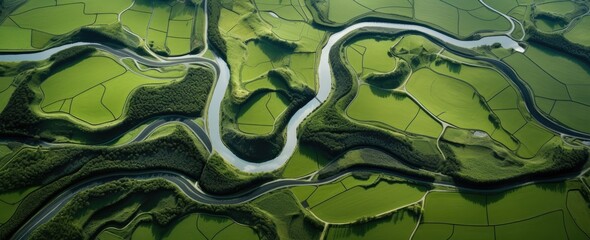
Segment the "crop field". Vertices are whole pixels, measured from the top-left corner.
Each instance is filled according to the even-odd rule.
[[[388,40],[377,41],[377,40],[369,38],[355,42],[347,46],[346,50],[346,56],[347,60],[359,76],[363,79],[372,73],[387,73],[395,70],[397,59],[388,55],[389,49],[396,45],[396,41]]]
[[[463,1],[441,1],[437,0],[421,1],[407,1],[401,0],[389,1],[381,0],[377,1],[359,0],[354,0],[340,1],[330,0],[325,2],[317,3],[315,5],[316,10],[324,19],[325,24],[332,25],[344,25],[364,17],[376,17],[390,19],[409,21],[415,21],[437,27],[447,32],[462,38],[468,37],[479,32],[496,32],[505,31],[510,28],[510,24],[505,18],[482,5],[479,1],[475,0]]]
[[[587,30],[590,26],[590,16],[586,16],[582,18],[573,26],[573,28],[564,34],[564,37],[570,41],[574,43],[580,44],[586,46],[590,46],[590,37],[585,30]]]
[[[141,75],[141,71],[129,70],[111,58],[102,56],[96,56],[84,59],[71,67],[56,73],[44,81],[40,86],[43,96],[40,106],[45,113],[61,113],[70,115],[77,119],[92,125],[107,123],[122,118],[128,97],[134,90],[141,86],[165,84],[176,78],[154,78]],[[79,81],[81,77],[85,81]]]
[[[441,133],[442,129],[440,124],[422,110],[413,100],[403,93],[396,93],[376,88],[366,84],[359,85],[359,90],[357,96],[350,104],[346,112],[349,117],[362,122],[373,123],[377,125],[383,124],[393,128],[415,134],[424,135],[430,137],[435,138]]]
[[[424,194],[427,188],[417,185],[401,182],[389,182],[386,180],[380,180],[377,175],[372,175],[367,179],[357,179],[352,175],[338,182],[320,186],[313,189],[309,187],[296,187],[291,190],[303,204],[319,218],[330,223],[343,223],[352,222],[361,218],[373,216],[382,213],[411,204],[418,201]]]
[[[520,239],[532,237],[536,239],[568,239],[588,239],[588,235],[583,232],[589,229],[583,223],[589,219],[588,215],[578,219],[572,216],[582,216],[579,211],[575,213],[567,206],[567,202],[577,201],[581,198],[572,197],[579,193],[580,182],[568,182],[530,185],[501,193],[489,194],[478,194],[455,192],[430,192],[425,200],[423,220],[419,226],[414,239],[469,239]],[[531,203],[530,199],[537,199]]]
[[[590,240],[590,138],[590,25],[590,2],[586,0],[0,0],[0,239],[97,239],[104,240],[197,239],[201,240],[256,239],[562,240]]]
[[[590,132],[590,126],[586,124],[589,120],[590,112],[590,95],[586,94],[590,87],[590,81],[586,78],[578,77],[587,75],[590,71],[590,67],[585,63],[564,57],[559,55],[554,50],[534,45],[529,47],[526,54],[514,54],[504,59],[504,61],[514,68],[522,80],[525,81],[532,90],[537,100],[537,105],[542,112],[554,119],[573,129],[584,132]]]
[[[29,187],[29,188],[18,190],[8,192],[4,192],[0,194],[0,209],[3,209],[0,212],[0,225],[3,224],[9,220],[17,209],[24,198],[32,192],[36,190],[39,187]]]
[[[270,92],[268,93],[263,93],[249,99],[239,110],[237,118],[237,122],[240,130],[246,133],[257,134],[263,134],[271,132],[274,127],[275,120],[282,114],[289,104],[286,98],[280,92]]]
[[[303,145],[299,145],[292,157],[288,161],[283,171],[282,176],[286,178],[295,178],[304,176],[316,171],[320,169],[324,165],[328,162],[328,156],[317,150],[312,147],[307,146]]]
[[[2,112],[8,103],[9,100],[16,88],[13,84],[14,78],[15,77],[0,77],[0,113]]]
[[[347,225],[331,225],[328,230],[326,239],[409,239],[412,232],[417,223],[417,219],[409,210],[399,210],[401,211],[394,212],[393,215],[379,219],[373,220],[366,223],[362,223]]]
[[[439,118],[458,127],[468,129],[478,129],[484,131],[511,150],[516,150],[518,144],[513,141],[505,130],[495,127],[490,120],[491,111],[486,106],[482,106],[482,101],[485,101],[473,87],[466,83],[444,75],[439,74],[429,69],[421,69],[413,74],[407,85],[407,90],[420,100],[420,101],[428,110]]]
[[[133,6],[121,14],[121,18],[122,24],[135,34],[139,36],[155,51],[164,53],[171,56],[182,55],[189,53],[195,49],[202,41],[202,32],[198,32],[203,29],[204,19],[200,5],[193,5],[190,1],[182,2],[175,1],[168,3],[151,0],[142,0],[135,2]]]
[[[11,13],[9,17],[0,25],[0,35],[9,37],[4,37],[0,39],[0,51],[13,51],[32,50],[45,48],[49,44],[52,37],[66,34],[85,26],[98,26],[111,24],[117,22],[117,15],[132,4],[132,0],[108,0],[104,1],[90,0],[63,0],[53,1],[33,0],[27,2]]]

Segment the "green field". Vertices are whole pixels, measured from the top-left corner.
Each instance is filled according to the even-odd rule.
[[[367,188],[360,186],[348,188],[344,192],[334,195],[311,208],[315,215],[322,220],[334,223],[349,222],[357,220],[364,217],[374,216],[418,201],[423,195],[425,189],[410,184],[396,183],[393,184],[381,181],[375,185]],[[311,200],[317,194],[324,194],[319,190],[310,197]]]
[[[353,222],[359,219],[373,216],[384,213],[413,204],[419,200],[424,194],[428,187],[402,182],[397,182],[380,179],[380,175],[371,175],[366,179],[359,179],[353,176],[349,176],[335,183],[326,184],[315,187],[308,186],[291,188],[291,190],[300,202],[304,202],[304,206],[308,206],[309,210],[313,212],[315,216],[325,221],[332,223],[344,223]]]
[[[346,57],[349,63],[360,77],[364,79],[370,74],[375,73],[387,73],[394,70],[397,62],[397,59],[388,55],[389,49],[395,45],[397,41],[393,40],[383,40],[379,41],[370,38],[354,42],[346,47]]]
[[[285,97],[277,92],[270,92],[268,93],[259,94],[256,96],[252,97],[241,107],[237,117],[238,126],[241,131],[252,134],[265,134],[270,132],[273,130],[275,121],[283,112],[289,104]]]
[[[329,158],[324,154],[320,151],[318,151],[314,148],[302,145],[299,145],[295,152],[288,161],[283,171],[282,176],[286,178],[295,178],[304,176],[313,172],[317,171],[324,165],[328,162]]]
[[[588,230],[584,224],[589,220],[585,213],[587,203],[579,194],[578,188],[582,187],[579,182],[571,181],[570,182],[539,184],[526,186],[498,193],[485,194],[452,192],[430,192],[425,200],[423,220],[420,224],[413,239],[527,239],[569,239],[588,239],[584,232]],[[576,210],[580,210],[576,214],[570,215]]]
[[[557,51],[548,48],[532,45],[524,55],[516,53],[503,60],[513,67],[522,79],[528,84],[536,97],[536,103],[542,112],[561,123],[573,129],[584,132],[589,132],[590,128],[587,123],[590,112],[590,95],[585,93],[590,87],[590,83],[584,78],[578,76],[584,76],[590,73],[590,67],[586,64],[580,61],[559,55]]]
[[[486,200],[485,196],[464,193],[442,192],[430,192],[425,199],[424,223],[440,223],[442,222],[462,225],[487,225],[486,204]]]
[[[0,207],[3,211],[0,211],[0,224],[7,222],[12,216],[19,206],[22,200],[32,192],[38,189],[38,187],[30,187],[25,189],[17,190],[6,192],[2,192],[0,195]]]
[[[121,20],[122,24],[135,34],[141,37],[153,50],[166,55],[174,56],[187,54],[199,47],[202,43],[202,32],[204,22],[202,13],[199,9],[201,5],[184,2],[175,1],[170,3],[157,1],[137,2],[129,9],[121,14]]]
[[[352,224],[348,225],[334,225],[329,228],[327,234],[326,239],[409,239],[410,235],[417,223],[417,219],[410,211],[404,210],[396,211],[390,216],[388,216],[365,223]]]
[[[26,2],[9,14],[9,16],[0,26],[0,35],[11,37],[0,39],[0,50],[15,51],[42,49],[47,47],[56,39],[51,39],[57,36],[63,36],[83,27],[90,26],[94,26],[98,27],[116,23],[117,21],[117,15],[132,4],[132,0],[108,0],[104,1],[92,0],[69,0],[47,1],[32,0]]]
[[[43,95],[43,99],[40,104],[41,109],[46,113],[55,114],[61,113],[70,115],[86,123],[94,125],[115,121],[122,118],[126,103],[133,91],[142,86],[155,85],[163,85],[185,74],[184,70],[167,71],[157,74],[151,72],[145,75],[134,66],[128,69],[109,57],[97,56],[84,59],[67,68],[52,75],[40,85]],[[80,81],[81,77],[85,81]]]
[[[378,125],[384,125],[387,127],[392,127],[400,131],[404,131],[415,134],[424,135],[429,137],[436,138],[440,133],[442,128],[438,122],[423,112],[415,102],[405,94],[394,93],[376,88],[369,85],[364,84],[359,87],[358,94],[347,109],[347,115],[356,120]]]
[[[590,27],[590,16],[585,16],[575,24],[573,28],[564,34],[564,35],[569,41],[586,46],[590,46],[590,36],[588,35],[586,30]]]
[[[397,0],[393,1],[379,0],[375,1],[363,0],[351,0],[341,1],[329,0],[319,2],[314,4],[315,10],[321,17],[323,24],[330,25],[344,25],[353,22],[359,18],[372,17],[397,20],[415,21],[439,28],[454,35],[464,38],[479,32],[495,32],[509,30],[510,24],[506,19],[482,5],[479,1],[475,0],[463,1],[459,2],[430,0],[428,1],[407,1]]]

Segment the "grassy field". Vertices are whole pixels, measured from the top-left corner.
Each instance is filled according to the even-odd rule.
[[[332,225],[328,230],[326,239],[403,239],[409,239],[410,235],[417,223],[416,217],[408,210],[400,210],[389,216],[363,223],[347,225]]]
[[[356,98],[352,101],[346,111],[347,115],[356,120],[372,124],[389,126],[402,131],[406,131],[411,133],[423,135],[435,138],[439,135],[442,129],[439,123],[423,112],[415,102],[405,94],[394,93],[376,88],[369,85],[363,84],[359,88]]]
[[[416,232],[413,239],[520,239],[526,238],[543,239],[582,239],[588,239],[584,232],[588,230],[586,222],[590,219],[586,215],[588,202],[580,195],[579,188],[583,187],[579,181],[570,181],[566,182],[530,185],[498,193],[484,194],[453,192],[431,192],[426,196],[423,214],[423,219]]]
[[[174,2],[148,1],[141,1],[135,3],[133,7],[126,11],[121,16],[122,24],[134,33],[141,37],[153,50],[163,54],[172,56],[183,55],[189,53],[202,45],[203,39],[202,40],[203,32],[204,17],[202,12],[198,9],[202,7],[188,2],[172,1]]]
[[[283,171],[282,176],[285,178],[295,178],[304,176],[318,170],[329,161],[328,156],[315,148],[304,145],[299,145],[292,157],[288,161]]]
[[[331,196],[327,199],[310,208],[319,219],[333,223],[350,222],[363,218],[372,216],[404,206],[417,201],[423,196],[425,189],[414,185],[403,183],[388,183],[380,180],[376,185],[368,187],[362,187],[371,183],[347,188],[344,192]],[[312,198],[317,194],[324,194],[319,190],[310,197]]]
[[[421,69],[413,74],[407,85],[407,90],[415,96],[428,110],[439,118],[461,128],[470,129],[478,129],[485,132],[493,138],[512,150],[516,150],[517,145],[500,126],[496,126],[490,119],[492,114],[487,106],[481,104],[485,101],[474,88],[466,83],[432,71],[428,69]]]
[[[12,94],[16,89],[17,88],[13,85],[14,77],[0,77],[0,113],[1,113],[8,103]]]
[[[148,71],[146,75],[133,64],[121,65],[113,59],[103,56],[96,56],[86,58],[65,69],[54,74],[40,84],[40,88],[43,92],[43,99],[40,104],[42,110],[47,113],[64,113],[72,116],[82,121],[93,125],[106,123],[122,118],[130,94],[141,86],[168,84],[173,80],[186,74],[186,69],[180,68],[164,69],[161,73],[155,70]],[[85,81],[80,81],[81,77]]]
[[[287,107],[289,103],[279,92],[270,92],[269,93],[259,94],[251,98],[241,107],[237,117],[237,122],[240,130],[246,133],[255,134],[265,134],[271,132],[274,127],[275,121],[279,116]]]
[[[580,227],[583,232],[586,236],[590,236],[590,208],[588,208],[588,203],[582,194],[582,192],[577,190],[572,191],[568,191],[567,196],[566,204],[568,212],[569,212],[574,220],[577,226]]]
[[[537,105],[543,113],[571,128],[584,132],[589,132],[590,128],[586,123],[590,114],[590,95],[586,94],[586,90],[590,88],[590,83],[584,78],[578,77],[590,74],[590,67],[586,64],[580,61],[573,59],[564,57],[554,50],[543,47],[531,45],[525,54],[514,54],[504,60],[515,69],[519,75],[530,87],[536,97]]]
[[[396,44],[397,40],[377,40],[369,38],[367,39],[359,40],[347,46],[345,50],[347,59],[350,64],[361,78],[365,78],[372,73],[387,73],[393,71],[395,68],[397,59],[388,55],[389,49]]]
[[[562,212],[556,211],[533,218],[529,220],[506,225],[497,226],[495,232],[497,238],[510,240],[515,239],[531,238],[536,239],[567,239],[568,237],[566,232],[564,226],[560,224],[556,224],[563,220]]]
[[[587,30],[590,26],[590,16],[585,16],[575,24],[573,28],[564,34],[565,38],[574,43],[580,44],[586,46],[590,46],[590,37],[585,30]]]
[[[11,13],[8,17],[0,26],[0,34],[4,36],[11,36],[0,39],[0,51],[17,51],[41,49],[48,47],[51,43],[55,41],[56,37],[60,37],[86,26],[96,26],[98,27],[118,23],[117,15],[132,4],[132,0],[123,0],[119,1],[115,0],[100,1],[96,0],[59,0],[57,1],[27,1]]]
[[[453,232],[453,225],[441,224],[420,224],[417,229],[412,239],[417,240],[429,240],[438,239],[442,240],[444,239],[448,239],[452,236]]]
[[[404,182],[391,182],[387,180],[380,179],[380,175],[367,175],[367,178],[358,178],[354,176],[349,176],[337,182],[318,186],[293,187],[291,190],[298,200],[319,218],[325,221],[333,223],[343,223],[355,221],[359,219],[373,216],[399,208],[417,201],[422,197],[427,189],[426,187]]]
[[[8,221],[12,216],[19,206],[23,198],[24,198],[32,192],[36,190],[39,187],[29,187],[29,188],[18,190],[7,192],[2,192],[0,195],[0,209],[3,209],[0,212],[0,225]]]
[[[487,225],[486,204],[486,200],[485,196],[465,193],[439,192],[430,192],[425,199],[425,207],[423,223],[440,223],[442,222],[462,225]]]

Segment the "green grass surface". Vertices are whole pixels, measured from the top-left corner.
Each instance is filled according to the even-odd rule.
[[[345,23],[361,16],[373,13],[390,14],[400,16],[411,17],[412,13],[411,9],[412,5],[410,2],[401,0],[390,1],[378,0],[379,1],[361,0],[355,1],[349,0],[344,1],[330,1],[329,5],[326,9],[327,15],[329,20],[339,23]]]
[[[198,229],[202,235],[208,239],[213,239],[215,236],[217,234],[234,223],[232,220],[225,217],[218,216],[205,214],[200,214],[196,222]]]
[[[126,26],[134,33],[138,35],[142,38],[149,44],[151,49],[161,54],[174,56],[187,54],[195,49],[200,44],[193,44],[201,41],[203,28],[195,25],[202,24],[202,16],[197,15],[197,8],[201,8],[199,3],[195,5],[187,1],[161,2],[155,1],[153,5],[151,1],[136,4],[133,7],[122,14],[121,21]]]
[[[453,232],[453,225],[443,224],[420,224],[415,233],[412,239],[415,240],[432,240],[439,239],[441,240],[448,239],[452,236]]]
[[[0,77],[0,113],[1,113],[8,103],[12,95],[12,93],[16,90],[16,86],[12,85],[14,78],[15,77]]]
[[[576,225],[587,235],[585,236],[590,236],[590,209],[589,204],[583,196],[581,191],[569,191],[567,194],[567,200],[566,204],[568,212],[572,217]]]
[[[160,72],[153,70],[141,71],[133,62],[128,60],[123,62],[132,70],[128,71],[122,66],[109,57],[90,57],[80,61],[67,68],[52,75],[39,86],[45,95],[40,105],[43,111],[49,113],[62,112],[73,116],[85,122],[92,124],[101,124],[121,118],[130,95],[137,89],[142,86],[164,85],[170,83],[173,77],[181,77],[186,74],[186,68],[181,66],[163,68]]]
[[[175,223],[173,227],[164,236],[164,238],[169,239],[181,239],[190,236],[197,239],[201,239],[205,240],[206,238],[202,236],[197,228],[197,218],[201,215],[195,214],[191,214],[186,216]]]
[[[104,57],[92,57],[83,60],[68,68],[58,72],[47,79],[40,86],[44,94],[44,98],[40,105],[43,107],[58,100],[75,97],[76,95],[101,83],[124,73],[125,69],[112,59]],[[80,80],[82,74],[84,81]],[[69,86],[66,88],[63,86]]]
[[[58,5],[83,2],[85,6],[85,13],[118,13],[130,6],[134,2],[131,0],[57,0]]]
[[[574,43],[580,44],[586,46],[590,46],[590,35],[586,33],[588,32],[587,31],[590,27],[590,16],[585,16],[575,24],[575,26],[570,30],[564,34],[565,38]]]
[[[340,182],[336,182],[336,183],[327,184],[319,186],[312,195],[307,198],[307,203],[308,201],[309,206],[313,207],[326,200],[340,193],[345,191],[346,189]],[[303,201],[303,198],[299,200]]]
[[[93,24],[97,16],[89,15],[84,14],[84,5],[80,3],[76,4],[62,5],[50,7],[39,8],[19,14],[11,16],[11,19],[17,23],[21,27],[27,29],[33,29],[57,35],[64,34],[80,27]]]
[[[451,238],[448,239],[453,240],[472,239],[489,240],[495,240],[495,232],[494,227],[486,227],[466,226],[462,226],[458,225],[454,226],[453,233]]]
[[[372,73],[385,73],[393,71],[396,65],[396,59],[388,55],[390,48],[394,46],[396,42],[395,40],[382,40],[378,41],[370,38],[357,41],[347,47],[346,52],[350,59],[349,61],[359,76],[365,77]]]
[[[240,130],[247,133],[260,134],[264,134],[272,131],[275,121],[279,116],[288,106],[288,101],[279,92],[269,92],[271,93],[259,94],[248,99],[248,100],[240,109],[238,113],[237,120]]]
[[[424,212],[424,217],[423,221],[426,223],[446,223],[472,225],[487,225],[486,202],[485,196],[465,193],[445,192],[430,192],[425,199]]]
[[[536,154],[540,148],[550,140],[555,135],[540,127],[537,123],[529,122],[518,130],[514,135],[518,139],[523,139],[522,144],[519,148],[518,152],[520,156],[530,157]]]
[[[372,87],[364,84],[359,86],[359,89],[356,97],[349,106],[346,112],[352,118],[359,121],[382,123],[400,130],[404,131],[412,121],[417,114],[420,108],[412,99],[405,95],[391,93],[391,92]],[[432,120],[431,124],[439,124]]]
[[[373,216],[409,204],[418,200],[423,196],[425,190],[419,187],[413,185],[402,183],[395,183],[393,184],[381,181],[374,186],[368,187],[356,186],[336,195],[334,194],[324,201],[312,207],[311,209],[317,217],[325,221],[337,223],[354,221],[361,218]],[[316,191],[310,199],[314,198],[316,194],[322,194],[321,190]]]
[[[562,208],[565,202],[565,196],[564,198],[565,183],[558,183],[556,184],[545,184],[533,185],[515,189],[502,194],[492,195],[488,197],[488,215],[490,224],[503,224],[518,221]],[[532,199],[539,199],[536,201],[528,201]]]
[[[0,25],[0,35],[3,36],[0,40],[0,50],[21,50],[32,49],[31,42],[31,30],[27,29],[22,29],[18,27],[14,26],[8,26]],[[11,20],[6,20],[5,23],[9,21]]]
[[[11,191],[0,194],[0,209],[3,209],[0,212],[0,224],[7,222],[12,216],[19,206],[21,201],[32,192],[38,189],[38,187],[28,187],[30,188],[15,190]],[[0,146],[0,150],[3,154],[7,152],[7,148],[4,145]]]
[[[524,221],[506,225],[497,226],[495,232],[498,239],[512,240],[521,239],[568,239],[564,226],[556,223],[562,221],[562,213],[558,211],[553,212]]]
[[[124,26],[128,26],[129,30],[136,34],[142,38],[146,38],[147,29],[148,27],[151,14],[149,13],[129,10],[124,12],[121,16],[121,20]]]
[[[283,172],[282,176],[286,178],[295,178],[304,176],[313,172],[319,170],[320,166],[326,163],[328,160],[327,156],[316,150],[310,147],[299,145],[295,152],[292,156],[287,163]]]
[[[91,124],[99,124],[115,120],[115,117],[101,102],[105,89],[105,87],[101,85],[87,90],[84,92],[74,97],[72,102],[70,114],[75,117]]]
[[[493,136],[495,140],[499,141],[511,149],[516,149],[516,143],[510,139],[502,129],[497,129],[490,120],[490,112],[486,107],[482,106],[481,101],[484,101],[474,89],[469,85],[461,81],[442,75],[436,73],[428,69],[421,69],[413,74],[407,84],[407,90],[415,96],[429,111],[443,120],[461,128],[470,129],[478,129],[486,132],[491,136],[496,130],[504,135]]]
[[[417,219],[407,210],[401,210],[393,213],[393,215],[370,221],[371,222],[341,226],[343,225],[330,226],[327,233],[326,239],[409,239],[410,235],[417,223]]]
[[[535,96],[545,97],[547,98],[565,100],[569,100],[569,96],[565,85],[559,82],[547,74],[539,67],[522,54],[516,53],[508,57],[503,60],[510,65],[517,73],[521,79],[527,83],[531,88]]]
[[[157,239],[157,236],[148,223],[140,223],[134,230],[131,236],[131,240],[153,240]]]
[[[217,240],[232,239],[256,240],[259,239],[259,238],[255,231],[251,228],[235,223],[220,231],[213,239]]]

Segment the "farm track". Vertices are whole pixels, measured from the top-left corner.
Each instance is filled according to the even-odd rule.
[[[343,30],[332,35],[322,50],[320,63],[318,71],[319,85],[317,96],[293,115],[287,126],[287,141],[279,156],[271,161],[259,164],[254,164],[239,158],[228,149],[221,139],[219,126],[220,120],[220,107],[229,83],[229,69],[226,62],[218,57],[213,60],[197,55],[189,55],[181,57],[150,59],[138,55],[127,49],[114,49],[97,43],[75,43],[37,53],[10,55],[0,55],[0,61],[42,60],[54,53],[75,46],[91,46],[111,53],[121,58],[128,57],[150,66],[159,67],[181,64],[200,64],[213,68],[217,77],[212,97],[207,107],[206,122],[208,133],[189,119],[176,116],[166,116],[158,118],[142,131],[133,141],[142,141],[157,127],[172,121],[179,121],[188,126],[211,152],[216,151],[229,162],[241,170],[251,172],[263,172],[276,170],[283,166],[293,153],[297,144],[296,131],[300,123],[326,100],[332,88],[332,74],[328,59],[330,51],[352,32],[358,29],[376,30],[383,29],[403,31],[419,32],[435,39],[440,43],[467,48],[500,42],[506,48],[512,47],[520,51],[518,44],[506,36],[487,37],[476,41],[460,41],[434,30],[416,25],[373,22],[364,22],[352,25]],[[464,191],[479,192],[498,192],[540,182],[557,182],[582,176],[588,169],[580,174],[576,173],[544,180],[513,184],[491,190],[485,190],[460,187],[448,182],[429,182],[388,170],[372,168],[351,168],[336,175],[322,180],[281,179],[267,183],[245,192],[224,196],[217,196],[204,193],[194,181],[178,173],[166,171],[122,172],[88,179],[68,188],[50,202],[17,231],[12,239],[25,239],[40,225],[46,222],[79,192],[100,184],[122,178],[146,179],[155,178],[164,178],[175,185],[190,198],[196,201],[209,204],[237,204],[250,201],[268,192],[293,186],[318,185],[334,182],[354,172],[368,172],[392,175],[412,180],[418,183],[452,188]],[[529,96],[524,100],[532,115],[546,127],[556,132],[581,138],[590,139],[590,135],[573,131],[547,119],[537,111],[530,97],[530,91],[518,77],[514,71],[501,61],[480,58],[501,69],[515,84],[524,95]],[[62,144],[40,143],[40,145],[57,146]]]

